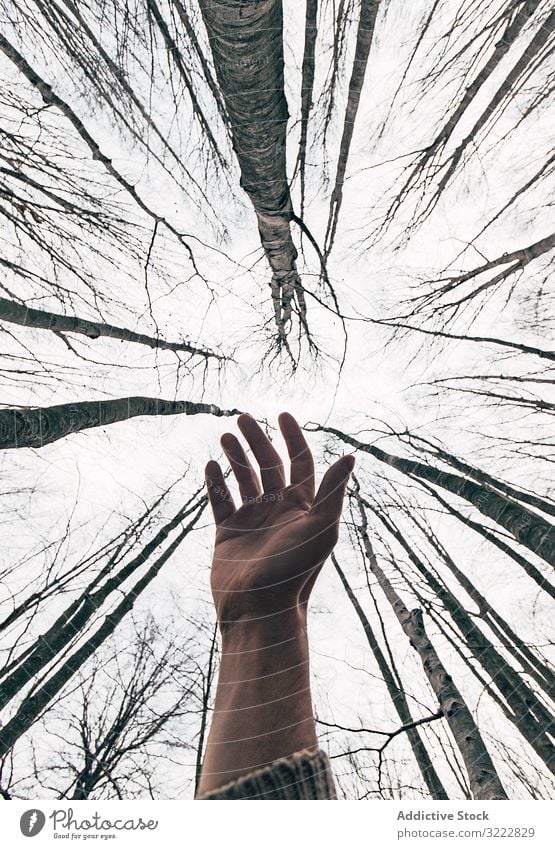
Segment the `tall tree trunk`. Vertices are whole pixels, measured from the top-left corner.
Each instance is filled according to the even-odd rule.
[[[241,173],[241,184],[252,202],[257,218],[261,242],[272,271],[271,289],[279,343],[288,349],[287,330],[292,314],[292,301],[296,297],[301,322],[307,320],[304,294],[295,263],[297,252],[292,239],[290,224],[293,212],[286,170],[286,133],[289,114],[284,89],[283,27],[282,0],[199,0],[212,52],[216,74],[230,119],[234,147]]]
[[[552,700],[555,696],[555,676],[547,664],[530,649],[526,642],[522,640],[509,624],[491,605],[485,597],[473,583],[455,563],[450,555],[431,531],[422,526],[423,524],[413,517],[413,521],[420,530],[434,550],[478,608],[480,617],[489,627],[502,644],[513,656],[521,671],[533,678],[540,687]]]
[[[438,699],[439,704],[448,723],[466,765],[471,790],[475,799],[508,799],[478,728],[461,694],[440,660],[425,631],[421,609],[415,609],[409,612],[398,597],[395,610],[402,627],[419,656],[429,681]]]
[[[105,337],[145,345],[153,349],[188,353],[202,357],[206,359],[211,358],[222,360],[226,358],[207,349],[198,348],[186,342],[170,342],[157,337],[153,337],[113,325],[89,320],[74,316],[67,316],[60,314],[29,307],[8,299],[0,297],[0,320],[21,325],[26,327],[50,330],[56,334],[73,333],[86,336],[90,339]]]
[[[555,587],[544,574],[510,545],[500,538],[490,529],[464,515],[441,497],[435,488],[422,481],[422,486],[451,514],[465,525],[473,530],[501,551],[521,567],[531,579],[535,581],[539,587],[555,599]]]
[[[392,521],[358,495],[358,503],[364,518],[363,506],[371,509],[390,533],[401,545],[418,571],[425,579],[429,587],[441,602],[465,640],[466,646],[472,655],[489,675],[500,693],[503,700],[511,708],[504,713],[516,726],[527,741],[553,772],[555,764],[555,751],[549,737],[553,732],[555,721],[551,712],[528,685],[522,675],[518,674],[499,653],[468,614],[462,604],[425,564]],[[365,546],[371,546],[363,522],[360,532]]]
[[[19,738],[30,728],[46,707],[75,674],[113,632],[133,607],[136,600],[157,575],[164,564],[175,551],[195,525],[206,505],[205,500],[202,506],[191,520],[136,584],[126,592],[122,600],[111,613],[107,614],[101,626],[73,654],[68,657],[59,669],[55,672],[35,691],[26,696],[15,714],[0,730],[0,758],[4,757],[13,747]]]
[[[504,100],[509,98],[515,86],[529,68],[535,62],[551,39],[555,30],[555,8],[543,19],[534,35],[524,50],[520,58],[507,75],[473,125],[470,131],[459,144],[447,160],[448,166],[437,188],[436,197],[439,197],[451,178],[467,147],[476,144],[476,139],[480,131],[491,117],[500,107]],[[535,7],[534,0],[528,0],[527,7]]]
[[[301,128],[298,157],[298,162],[300,181],[300,218],[303,219],[305,198],[306,152],[308,133],[308,124],[310,113],[313,103],[313,93],[315,70],[315,49],[317,33],[318,0],[306,0],[305,29],[305,37],[302,68],[301,97]]]
[[[541,0],[526,0],[520,3],[520,7],[514,16],[509,10],[506,27],[501,37],[494,46],[493,52],[487,61],[480,69],[470,84],[465,88],[460,102],[437,131],[433,140],[420,155],[406,182],[403,191],[414,186],[416,178],[422,175],[427,165],[448,142],[457,125],[475,100],[488,80],[506,56],[511,47],[520,35],[524,27],[540,4]],[[510,3],[514,11],[515,3]]]
[[[408,727],[406,733],[416,761],[432,798],[437,799],[449,799],[447,793],[437,773],[424,743],[416,727],[412,725],[414,721],[404,692],[398,685],[376,638],[371,625],[336,558],[332,553],[331,560],[360,621],[372,652],[375,658],[394,707],[403,725]]]
[[[97,575],[57,618],[51,626],[2,671],[0,689],[0,711],[50,663],[59,655],[67,650],[71,643],[82,634],[93,616],[99,611],[113,592],[121,591],[126,581],[151,558],[154,553],[167,539],[170,534],[191,514],[204,509],[207,503],[207,496],[199,497],[200,490],[166,523],[142,549],[139,553],[115,572],[113,563],[110,558]]]
[[[472,81],[464,90],[462,99],[452,114],[438,132],[434,141],[425,151],[426,157],[430,156],[439,145],[445,145],[450,138],[456,126],[475,98],[480,90],[506,55],[510,48],[520,35],[523,29],[540,4],[542,0],[526,0],[519,4],[519,8],[514,16],[510,15],[504,33],[494,46],[494,50],[491,56]],[[511,3],[514,12],[515,4]]]
[[[239,409],[223,410],[215,405],[185,401],[171,401],[160,399],[135,396],[131,397],[99,401],[89,401],[63,404],[40,408],[11,408],[0,410],[0,449],[28,447],[39,448],[73,433],[87,429],[111,424],[139,416],[173,415],[180,414],[192,415],[205,413],[217,416],[229,416],[240,414]]]
[[[421,611],[417,609],[409,611],[379,565],[366,530],[364,513],[360,512],[364,523],[359,529],[370,568],[392,608],[403,630],[420,657],[424,670],[432,688],[438,699],[439,705],[449,725],[466,766],[471,791],[475,799],[506,799],[507,797],[479,730],[461,694],[440,660],[425,631]]]
[[[434,456],[443,460],[449,465],[466,475],[475,479],[478,483],[485,484],[514,500],[527,503],[535,508],[551,515],[555,515],[555,504],[539,496],[516,488],[482,470],[476,468],[444,449],[437,443],[421,436],[407,431],[406,436],[411,446],[416,447],[423,452],[430,451]]]
[[[483,514],[504,528],[519,542],[551,565],[555,565],[555,527],[542,517],[528,510],[519,504],[483,485],[449,472],[445,472],[430,465],[393,455],[372,444],[365,443],[333,427],[316,425],[314,429],[333,434],[345,442],[351,445],[409,476],[415,476],[446,490],[470,503]]]
[[[504,13],[507,22],[503,34],[495,42],[493,52],[468,86],[462,88],[463,93],[459,103],[435,133],[432,141],[420,153],[385,215],[385,221],[389,225],[410,191],[415,189],[420,182],[423,187],[427,182],[435,161],[478,98],[483,95],[484,87],[522,33],[526,25],[540,5],[541,0],[521,0],[517,3],[509,2]],[[541,24],[516,64],[505,76],[500,86],[469,132],[443,163],[435,166],[435,175],[444,172],[419,218],[420,223],[430,214],[453,175],[466,149],[475,143],[476,137],[488,119],[502,106],[503,100],[507,98],[518,80],[541,52],[552,34],[555,18],[552,13]]]
[[[380,0],[361,0],[361,5],[352,72],[349,84],[349,88],[342,135],[337,165],[334,188],[331,196],[328,222],[326,235],[324,255],[326,260],[332,249],[342,202],[343,187],[352,139],[374,31]]]

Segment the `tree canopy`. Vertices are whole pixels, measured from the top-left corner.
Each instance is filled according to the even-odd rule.
[[[0,259],[2,546],[0,565],[0,791],[5,798],[191,798],[197,783],[219,654],[207,577],[213,533],[201,480],[205,461],[222,457],[218,439],[241,410],[253,414],[277,440],[276,414],[289,409],[304,426],[321,474],[330,460],[347,451],[358,457],[337,547],[326,567],[311,610],[317,724],[344,798],[551,798],[554,790],[552,624],[554,546],[552,474],[553,360],[553,120],[555,12],[548,0],[305,0],[13,0],[0,0]]]

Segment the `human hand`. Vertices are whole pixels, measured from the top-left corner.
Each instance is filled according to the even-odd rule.
[[[251,465],[239,440],[232,433],[223,433],[221,443],[236,478],[243,504],[236,508],[219,464],[212,460],[207,463],[205,473],[209,497],[216,524],[216,534],[211,576],[211,585],[219,624],[223,632],[239,620],[263,618],[294,609],[304,612],[317,575],[338,540],[339,524],[345,489],[355,461],[352,455],[341,457],[327,470],[315,496],[314,467],[312,455],[298,423],[290,413],[281,413],[278,419],[291,462],[290,485],[286,484],[283,463],[278,453],[254,418],[247,414],[239,415],[238,424],[260,467],[261,481]]]

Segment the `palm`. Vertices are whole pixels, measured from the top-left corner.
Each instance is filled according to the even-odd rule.
[[[251,416],[241,416],[238,422],[260,465],[263,489],[238,440],[231,434],[223,434],[222,445],[237,479],[244,504],[236,509],[218,464],[211,461],[207,466],[207,483],[217,526],[211,580],[219,621],[229,621],[241,616],[280,610],[306,600],[318,571],[336,543],[343,492],[352,462],[339,461],[328,470],[316,497],[314,497],[314,476],[312,455],[296,422],[289,414],[281,414],[280,424],[291,459],[291,484],[286,486],[281,459],[263,432]]]

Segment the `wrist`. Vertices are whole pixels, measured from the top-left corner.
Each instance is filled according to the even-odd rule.
[[[271,615],[243,618],[237,620],[223,632],[219,679],[225,699],[238,699],[244,704],[254,704],[259,702],[261,692],[283,696],[309,689],[309,651],[305,612],[296,606]]]
[[[208,756],[203,769],[203,791],[220,786],[226,782],[301,750],[318,748],[310,690],[309,653],[306,626],[306,607],[295,605],[279,612],[242,616],[222,626],[222,649],[217,691],[209,740]]]
[[[306,607],[295,603],[293,606],[272,612],[261,611],[256,613],[245,614],[230,621],[220,621],[220,627],[222,642],[222,654],[231,653],[235,651],[250,651],[254,652],[268,650],[275,646],[300,639],[307,640],[307,622]]]

